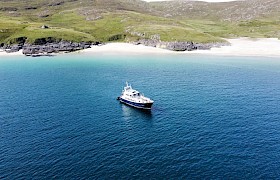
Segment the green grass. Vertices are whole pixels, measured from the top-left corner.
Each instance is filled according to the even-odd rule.
[[[1,42],[6,42],[4,43],[13,42],[14,38],[23,37],[27,37],[27,41],[32,44],[36,39],[41,38],[49,37],[53,37],[57,39],[61,39],[65,40],[78,42],[85,41],[95,41],[95,38],[89,34],[78,31],[73,30],[75,29],[68,28],[52,27],[48,29],[41,29],[42,23],[25,23],[21,24],[19,21],[11,20],[7,21],[3,21],[1,18],[0,23],[0,29],[4,32],[1,32]]]
[[[156,34],[160,35],[162,41],[190,41],[202,43],[214,42],[218,42],[222,41],[221,38],[215,37],[208,34],[199,32],[189,28],[176,26],[153,25],[152,25],[148,26],[139,26],[134,28],[135,31],[144,32],[145,32],[147,38],[151,37],[151,36]]]
[[[267,38],[271,37],[280,38],[280,23],[279,23],[275,20],[264,20],[264,19],[248,21],[234,22],[213,21],[209,20],[190,20],[188,19],[183,21],[191,27],[196,31],[198,31],[214,36],[214,37],[229,38],[243,37],[262,38]]]
[[[0,11],[0,42],[11,43],[18,37],[27,37],[28,43],[33,43],[36,39],[50,37],[76,42],[87,41],[99,41],[103,42],[114,41],[134,41],[143,38],[150,38],[155,35],[159,35],[161,41],[190,41],[202,43],[215,42],[222,42],[224,38],[247,37],[275,37],[280,38],[280,27],[279,18],[266,16],[266,17],[243,21],[225,21],[210,13],[206,18],[190,15],[190,17],[185,16],[172,17],[166,18],[162,16],[162,12],[148,12],[148,5],[143,2],[138,1],[118,0],[114,1],[106,0],[77,0],[79,1],[64,0],[64,4],[60,6],[48,6],[49,2],[43,0],[31,1],[27,4],[18,0],[2,1],[0,7],[16,7],[19,9],[14,14],[4,11]],[[99,15],[102,17],[95,20],[87,20],[86,16],[81,14],[85,11],[92,11],[93,15]],[[50,15],[44,18],[37,16],[45,11]],[[45,24],[49,26],[49,29],[41,29],[40,27]],[[27,5],[29,7],[36,7],[38,9],[26,10]],[[134,35],[138,33],[146,34],[144,37]],[[157,5],[153,4],[150,8]]]
[[[4,18],[1,17],[0,20],[0,42],[6,42],[6,38],[7,39],[13,35],[14,34],[20,31],[26,27],[26,25],[22,23],[21,22],[16,20],[12,20]]]
[[[53,15],[42,22],[38,21],[39,22],[34,21],[30,22],[30,19],[26,19],[10,18],[13,20],[1,19],[0,22],[0,29],[4,28],[4,27],[9,29],[5,36],[0,36],[2,37],[1,41],[9,42],[18,37],[27,37],[28,42],[30,43],[34,42],[36,38],[51,37],[78,42],[83,41],[99,41],[106,42],[112,39],[120,41],[125,41],[125,36],[127,41],[136,40],[140,38],[125,31],[128,29],[133,32],[145,33],[147,38],[154,35],[160,35],[162,41],[184,41],[207,42],[221,41],[221,39],[206,33],[196,31],[189,26],[178,21],[174,21],[169,19],[131,12],[106,13],[102,14],[102,18],[94,21],[86,21],[85,17],[80,15],[75,11],[66,11],[61,13]],[[43,29],[39,28],[44,24],[48,25],[50,29]],[[24,20],[27,23],[21,24]],[[6,26],[7,24],[11,24],[10,26]],[[113,38],[115,37],[121,37],[119,38]]]

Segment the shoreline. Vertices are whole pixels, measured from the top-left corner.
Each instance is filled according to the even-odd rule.
[[[242,56],[246,57],[250,56],[269,57],[280,57],[280,41],[276,38],[256,38],[256,39],[241,37],[243,38],[231,39],[226,39],[231,45],[228,46],[214,47],[209,50],[204,50],[182,51],[173,51],[165,49],[158,48],[141,45],[135,45],[127,43],[110,43],[105,45],[99,46],[94,46],[88,49],[83,50],[78,53],[85,54],[109,54],[113,55],[124,54],[131,54],[135,55],[140,54],[159,54],[168,55],[166,54],[174,55],[178,54],[179,55],[211,55],[216,56],[214,55],[221,56]]]
[[[132,44],[128,43],[110,43],[103,45],[94,45],[89,48],[78,51],[72,52],[70,53],[76,53],[90,55],[96,55],[100,54],[104,55],[133,54],[131,55],[144,54],[168,54],[173,55],[178,54],[189,55],[193,54],[200,55],[208,55],[231,56],[252,56],[275,57],[280,57],[280,41],[276,38],[255,38],[257,39],[248,38],[242,37],[244,38],[230,39],[226,39],[231,45],[228,46],[214,47],[209,50],[204,50],[182,51],[173,51],[165,49],[154,47],[146,46],[141,44],[137,45]],[[22,50],[12,53],[7,53],[0,50],[0,57],[19,56],[25,56],[22,54]],[[60,55],[60,53],[52,55]]]
[[[0,58],[3,57],[18,56],[24,56],[24,53],[23,55],[22,50],[16,51],[18,52],[8,53],[6,52],[1,49],[0,52]]]
[[[210,51],[202,51],[198,50],[198,52],[190,52],[196,54],[214,55],[229,56],[249,56],[270,57],[280,57],[280,40],[276,38],[251,38],[241,37],[243,38],[231,39],[225,39],[232,45],[230,46],[223,46],[220,48],[213,48],[212,47]]]

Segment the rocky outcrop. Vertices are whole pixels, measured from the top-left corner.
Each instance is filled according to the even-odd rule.
[[[57,43],[61,42],[61,39],[57,39],[52,37],[48,37],[44,38],[39,38],[35,40],[33,44],[36,45],[44,45],[48,43]]]
[[[17,44],[23,46],[25,43],[27,39],[27,37],[20,37],[16,38],[12,41],[10,42],[13,44]]]
[[[89,48],[93,45],[98,45],[101,43],[97,42],[92,43],[90,42],[79,42],[81,43],[58,40],[50,37],[49,38],[45,38],[37,39],[33,44],[29,44],[25,43],[26,41],[26,37],[19,37],[14,40],[12,45],[1,43],[0,45],[0,49],[1,49],[8,53],[12,53],[21,50],[23,54],[28,56],[49,55],[53,53],[66,52],[71,52]]]
[[[22,49],[23,46],[18,44],[14,44],[16,45],[5,45],[1,48],[5,50],[3,51],[7,51],[5,52],[9,53],[17,52]]]
[[[161,42],[157,40],[147,39],[140,39],[140,40],[134,43],[134,44],[138,45],[141,44],[146,46],[155,47],[160,47],[161,46]]]
[[[27,38],[25,37],[18,37],[11,41],[12,45],[1,43],[1,44],[0,48],[7,52],[7,53],[11,53],[19,51],[21,48],[22,50],[22,48],[25,43]]]
[[[33,45],[27,44],[23,46],[22,51],[23,49],[22,53],[28,56],[37,55],[45,55],[53,53],[66,52],[71,52],[80,50],[90,48],[92,43],[88,43],[84,42],[79,43],[73,42],[61,41],[58,43],[49,43],[38,45]]]
[[[22,53],[27,56],[34,56],[49,55],[54,53],[65,52],[71,52],[89,48],[93,45],[100,45],[100,42],[88,43],[90,42],[79,42],[81,43],[65,41],[57,39],[51,37],[43,38],[36,39],[33,44],[26,44],[26,37],[19,37],[14,40],[15,45],[9,45],[1,43],[0,48],[9,53],[16,52],[22,49]],[[228,42],[222,43],[206,43],[208,44],[189,42],[165,42],[155,39],[142,39],[134,43],[135,45],[141,44],[147,46],[160,48],[167,49],[173,51],[183,51],[204,50],[208,50],[214,47],[218,47],[230,45]],[[123,35],[119,35],[115,37],[112,37],[112,40],[119,39]]]
[[[196,50],[197,48],[193,42],[168,42],[170,43],[166,43],[166,49],[174,51],[189,51]]]
[[[186,42],[163,42],[158,40],[146,39],[142,39],[138,41],[133,44],[141,44],[146,46],[155,47],[166,49],[174,51],[184,51],[203,50],[208,50],[214,47],[218,47],[231,45],[229,43],[225,42],[206,43],[202,43]]]

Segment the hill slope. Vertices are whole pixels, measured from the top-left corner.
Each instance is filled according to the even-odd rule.
[[[237,37],[241,36],[256,37],[280,37],[280,22],[278,9],[280,8],[280,0],[252,0],[236,2],[222,3],[215,3],[195,2],[183,0],[178,0],[170,2],[159,2],[149,3],[137,0],[58,0],[47,1],[45,0],[29,0],[28,3],[18,0],[0,0],[0,42],[5,43],[15,43],[19,37],[26,37],[28,43],[33,43],[37,39],[49,37],[77,42],[86,41],[90,42],[95,41],[107,42],[108,41],[136,41],[140,39],[159,39],[162,41],[191,41],[200,43],[217,42],[221,42],[226,37]],[[50,28],[41,29],[42,25],[46,25]]]

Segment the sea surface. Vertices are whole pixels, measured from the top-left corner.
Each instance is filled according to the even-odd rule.
[[[203,56],[199,55],[100,55],[68,54],[52,57],[33,58],[20,56],[16,57],[1,57],[0,62],[0,179],[280,179],[280,58]],[[138,90],[155,101],[152,111],[142,111],[119,103],[116,99],[120,94],[126,81]]]

